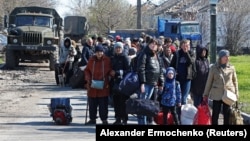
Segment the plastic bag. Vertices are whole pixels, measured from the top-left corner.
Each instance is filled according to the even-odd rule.
[[[197,110],[197,112],[194,117],[193,125],[211,125],[211,113],[209,107],[208,102],[203,101],[198,107]]]

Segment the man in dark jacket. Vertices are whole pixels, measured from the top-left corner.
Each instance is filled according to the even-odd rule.
[[[83,43],[82,53],[81,58],[81,66],[83,66],[87,65],[89,58],[94,55],[94,51],[93,42],[92,38],[88,38],[86,41],[86,43]]]

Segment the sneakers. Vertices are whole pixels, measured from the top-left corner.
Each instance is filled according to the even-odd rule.
[[[94,120],[90,120],[86,123],[84,124],[86,125],[96,125],[96,121]]]

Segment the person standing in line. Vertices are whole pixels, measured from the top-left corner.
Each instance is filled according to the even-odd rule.
[[[110,58],[104,55],[104,51],[103,46],[99,45],[95,47],[95,55],[90,58],[88,62],[84,72],[85,76],[87,91],[88,100],[89,108],[89,116],[90,120],[84,125],[96,125],[97,111],[99,108],[99,114],[103,124],[105,125],[108,124],[107,118],[108,120],[108,98],[110,93],[110,89],[109,80],[111,76],[112,67],[111,66],[111,62]],[[99,89],[91,87],[92,80],[102,80],[104,81],[104,85],[102,89]]]
[[[170,65],[171,67],[175,68],[177,74],[176,79],[176,80],[180,82],[181,89],[182,95],[181,104],[183,105],[187,104],[187,99],[190,92],[191,85],[191,81],[193,78],[193,74],[192,76],[193,70],[192,68],[195,62],[195,55],[190,49],[189,40],[183,39],[180,44],[181,49],[175,52]],[[177,110],[180,119],[181,112],[181,108],[180,106]]]
[[[111,76],[112,76],[111,80],[113,85],[113,89],[111,88],[113,95],[113,100],[115,116],[116,121],[112,124],[117,125],[127,125],[128,115],[126,112],[126,101],[129,97],[123,94],[118,90],[116,89],[119,85],[121,81],[130,70],[130,67],[129,60],[128,56],[123,53],[123,43],[119,42],[117,42],[114,46],[115,53],[113,57],[111,58],[112,66]]]
[[[87,65],[89,58],[91,58],[94,54],[94,49],[93,42],[92,38],[87,38],[86,42],[82,42],[82,46],[83,46],[82,50],[81,59],[80,65],[83,66]]]
[[[219,51],[218,55],[218,59],[216,63],[212,65],[209,71],[208,77],[203,95],[203,100],[207,102],[209,97],[212,101],[213,99],[212,112],[212,125],[218,125],[218,124],[219,115],[221,111],[221,107],[222,105],[223,113],[223,119],[224,117],[223,124],[225,125],[229,125],[230,108],[231,107],[222,101],[223,94],[225,89],[229,90],[236,94],[237,98],[239,98],[238,83],[235,67],[229,63],[229,59],[230,53],[228,50],[223,49]]]
[[[176,73],[173,67],[169,67],[166,69],[165,78],[165,82],[163,90],[163,92],[159,95],[161,100],[160,101],[163,113],[163,121],[164,125],[168,125],[170,123],[167,123],[167,116],[170,111],[172,115],[175,123],[175,125],[179,125],[180,123],[176,109],[176,106],[179,107],[181,106],[181,91],[179,82],[175,80],[176,76]]]
[[[140,87],[140,91],[139,98],[142,99],[150,99],[154,91],[154,89],[156,86],[157,85],[159,86],[159,90],[163,90],[164,80],[162,69],[162,67],[160,61],[160,59],[157,52],[157,47],[158,49],[157,43],[158,43],[157,39],[153,38],[151,39],[150,39],[148,44],[138,57],[137,62],[137,71],[139,79],[141,85]],[[147,123],[147,116],[143,115],[137,115],[138,119],[138,124],[141,125],[146,125]]]
[[[203,94],[205,87],[209,71],[209,66],[208,53],[208,49],[205,47],[201,46],[197,46],[196,51],[197,49],[196,54],[195,66],[196,68],[196,76],[191,82],[191,94],[193,99],[193,103],[196,108],[200,105],[203,100]]]

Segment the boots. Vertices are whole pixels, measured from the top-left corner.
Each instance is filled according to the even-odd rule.
[[[115,125],[122,125],[121,120],[120,118],[116,118],[116,121],[112,124]]]

